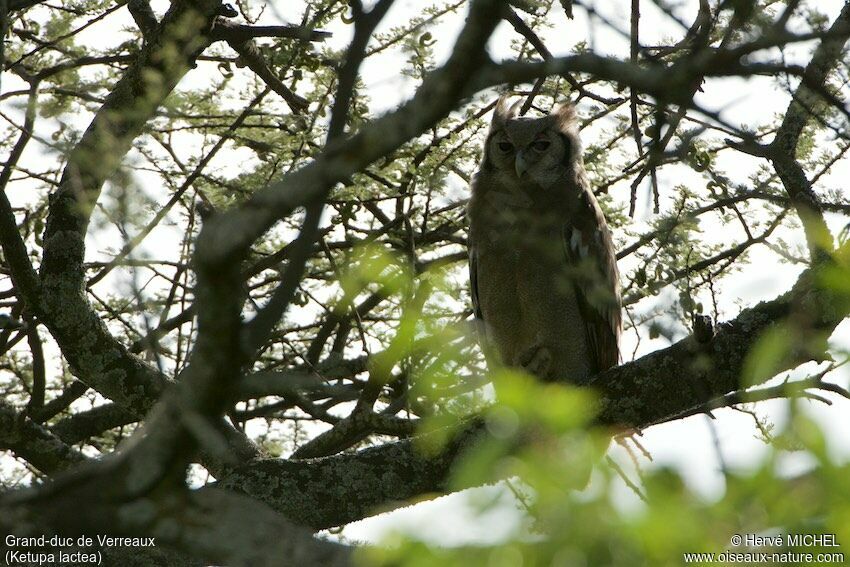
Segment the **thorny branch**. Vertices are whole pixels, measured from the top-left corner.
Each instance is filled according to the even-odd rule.
[[[534,82],[522,111],[532,111],[537,97],[563,97],[545,78],[563,77],[571,92],[602,105],[587,121],[603,120],[629,101],[630,118],[613,138],[634,137],[638,155],[622,177],[631,180],[694,157],[689,143],[697,134],[682,131],[702,113],[700,124],[740,138],[715,151],[738,150],[770,161],[786,193],[766,185],[730,193],[712,164],[699,164],[725,192],[697,207],[680,207],[669,224],[647,232],[621,250],[621,258],[671,244],[695,218],[732,209],[747,238],[641,284],[641,295],[651,295],[699,271],[711,282],[754,245],[770,244],[792,204],[803,222],[813,261],[790,293],[744,311],[708,337],[691,337],[598,376],[593,383],[602,393],[601,424],[640,428],[718,407],[781,396],[821,399],[812,389],[848,394],[819,375],[796,383],[745,391],[739,377],[749,348],[762,331],[792,320],[806,333],[829,333],[847,314],[847,306],[819,284],[818,274],[834,263],[822,210],[846,211],[849,204],[837,199],[820,204],[803,163],[796,155],[804,127],[842,103],[826,85],[847,41],[849,2],[829,31],[798,34],[787,32],[791,4],[760,37],[735,43],[731,28],[715,39],[707,1],[681,41],[669,46],[641,46],[638,3],[634,1],[628,60],[587,52],[554,57],[534,28],[503,2],[476,0],[447,64],[422,74],[420,87],[407,103],[377,119],[366,118],[357,81],[361,65],[458,6],[449,4],[399,32],[374,33],[393,1],[380,0],[368,13],[360,2],[352,2],[354,36],[341,65],[298,49],[282,70],[253,41],[265,37],[321,42],[328,34],[316,29],[340,8],[330,7],[295,26],[246,26],[221,19],[222,6],[214,1],[176,2],[158,21],[147,2],[132,0],[127,5],[145,40],[139,51],[80,58],[54,38],[41,39],[29,29],[12,28],[16,39],[33,43],[26,55],[8,67],[29,87],[2,96],[29,100],[23,121],[1,114],[17,132],[0,177],[0,241],[11,288],[0,292],[0,302],[26,326],[0,329],[6,350],[27,341],[33,363],[12,394],[27,401],[25,411],[5,402],[0,406],[0,446],[47,475],[71,471],[38,491],[8,494],[0,503],[0,521],[10,534],[74,531],[62,518],[82,499],[92,504],[87,527],[117,534],[143,530],[182,551],[168,560],[193,564],[186,554],[216,562],[250,564],[279,556],[306,563],[348,564],[349,549],[315,540],[309,530],[344,524],[427,493],[445,491],[453,465],[487,428],[475,419],[434,456],[423,457],[408,440],[335,456],[370,435],[410,436],[430,409],[408,391],[406,371],[376,378],[371,371],[375,330],[398,322],[391,289],[363,289],[338,310],[310,284],[341,278],[336,262],[363,243],[379,243],[410,258],[415,274],[463,260],[462,200],[436,204],[415,194],[420,185],[469,179],[470,173],[451,156],[465,153],[490,105],[473,99],[485,88]],[[190,196],[214,193],[240,197],[207,209],[192,264],[187,256],[169,264],[119,251],[109,263],[83,263],[91,211],[137,139],[154,135],[186,181],[173,183],[169,204],[139,233],[141,237],[161,226],[170,207],[195,212]],[[227,114],[164,104],[173,89],[195,64],[234,62],[232,57],[204,54],[215,41],[226,41],[265,85],[287,101],[292,112],[277,117],[262,99],[246,108],[235,123]],[[784,119],[768,146],[694,103],[693,97],[704,79],[781,74],[801,79]],[[91,306],[86,291],[115,269],[138,265],[170,283],[164,314],[179,294],[180,311],[128,346],[101,317],[112,313],[133,330],[132,309]],[[20,158],[29,142],[52,146],[38,131],[35,104],[44,92],[99,106],[90,127],[74,144],[63,170],[33,172]],[[319,460],[267,459],[244,433],[244,422],[251,418],[325,421],[334,429],[301,446],[293,457],[333,455]],[[243,144],[268,164],[266,189],[251,191],[206,166],[225,144]],[[544,61],[492,61],[484,47],[499,19],[506,19]],[[56,76],[90,65],[107,66],[121,75],[105,99],[80,87],[55,87]],[[76,445],[98,446],[97,435],[144,422],[125,452],[92,463]],[[140,357],[162,347],[171,332],[191,356],[175,381]],[[39,325],[46,327],[78,380],[56,389],[43,361]],[[52,196],[40,212],[14,208],[5,190],[22,178],[44,182]],[[805,68],[748,56],[812,38],[821,42]],[[174,141],[181,128],[218,136],[206,158],[185,162]],[[308,62],[312,69],[335,71],[309,98],[295,92]],[[186,468],[198,460],[220,481],[193,492],[185,486]],[[738,207],[758,201],[780,208],[758,229]],[[301,300],[321,308],[324,318],[306,324],[284,319]],[[783,364],[787,369],[816,355],[802,339]],[[33,253],[37,217],[47,209],[42,258]],[[468,382],[443,389],[444,398],[478,389],[484,381],[470,376]],[[69,409],[94,391],[112,401],[82,411]],[[281,247],[265,246],[282,220],[292,231]],[[320,228],[323,209],[339,218],[340,231]],[[299,141],[297,145],[253,134],[275,130]],[[655,121],[652,145],[643,147],[641,125]],[[330,112],[323,139],[306,135]],[[359,487],[356,494],[335,487],[342,474]],[[253,533],[238,545],[217,534]],[[474,102],[466,117],[451,113],[469,98]],[[468,314],[462,310],[432,317],[460,321]],[[39,3],[11,1],[10,11],[26,10]],[[170,178],[169,166],[152,159],[149,166]],[[112,11],[92,17],[77,31],[93,26]],[[197,15],[188,33],[175,22]],[[354,410],[341,418],[337,409],[352,401]],[[36,66],[36,53],[58,57]],[[299,226],[291,213],[306,208]],[[362,356],[349,355],[355,344],[362,344]],[[517,2],[516,8],[536,15],[530,6]],[[574,3],[560,2],[570,18]],[[277,154],[299,156],[288,163]]]

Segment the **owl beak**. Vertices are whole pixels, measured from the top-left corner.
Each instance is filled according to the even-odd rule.
[[[522,153],[523,152],[518,152],[515,161],[515,168],[517,175],[520,179],[528,169],[528,165]]]

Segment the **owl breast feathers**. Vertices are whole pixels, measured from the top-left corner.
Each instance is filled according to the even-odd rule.
[[[504,97],[497,102],[479,170],[471,183],[472,196],[469,205],[469,263],[474,315],[483,322],[485,341],[496,350],[503,364],[523,368],[545,380],[584,384],[594,374],[618,364],[618,343],[621,326],[621,302],[615,252],[602,211],[588,185],[573,106],[558,106],[550,115],[539,118],[516,117]]]

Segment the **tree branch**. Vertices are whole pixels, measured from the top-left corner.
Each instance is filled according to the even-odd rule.
[[[221,41],[241,43],[262,37],[271,37],[290,38],[305,41],[321,42],[333,35],[329,32],[316,30],[302,26],[253,26],[235,23],[219,19],[212,30],[211,39],[215,41]]]
[[[234,51],[238,53],[242,61],[264,81],[266,85],[283,98],[293,112],[299,114],[304,112],[308,106],[308,101],[295,93],[284,84],[270,68],[263,57],[259,47],[251,40],[238,41],[229,39],[228,43]]]
[[[118,82],[70,155],[57,190],[51,197],[46,229],[44,235],[44,254],[41,269],[43,292],[41,299],[24,297],[33,302],[36,313],[53,335],[77,376],[104,395],[141,415],[159,398],[166,384],[165,378],[156,370],[130,354],[109,332],[86,299],[83,263],[85,235],[91,211],[105,181],[113,173],[148,120],[190,67],[191,63],[209,42],[204,35],[217,11],[219,2],[211,0],[174,3],[135,62]],[[176,55],[166,57],[166,52]]]
[[[193,0],[174,3],[144,46],[137,59],[124,73],[69,156],[57,191],[51,196],[44,241],[44,254],[41,269],[42,294],[38,298],[21,290],[24,297],[54,337],[74,373],[84,382],[138,417],[144,415],[159,399],[168,384],[167,379],[154,368],[132,355],[111,334],[89,303],[85,294],[84,241],[91,211],[104,183],[115,171],[135,139],[197,57],[209,43],[207,35],[220,4],[217,0]],[[231,439],[243,458],[255,455],[255,448],[235,430],[222,433]],[[208,465],[217,468],[221,465],[209,460]]]
[[[293,565],[319,565],[342,566],[351,564],[351,549],[345,546],[315,539],[309,530],[293,525],[261,503],[244,496],[215,489],[191,492],[153,493],[140,498],[127,500],[124,490],[132,483],[125,477],[127,470],[114,462],[108,467],[100,467],[99,474],[92,474],[96,467],[87,468],[37,492],[32,491],[0,500],[0,528],[6,536],[31,537],[56,534],[75,536],[95,534],[118,537],[152,537],[156,549],[132,548],[132,555],[142,555],[122,564],[145,565],[198,565],[198,558],[209,564],[256,566]],[[112,555],[105,549],[107,559],[120,559],[121,552]],[[182,550],[182,554],[169,554],[163,547]],[[39,551],[30,546],[22,551]],[[78,513],[82,507],[87,513]],[[93,548],[83,548],[90,553]]]
[[[6,193],[7,186],[17,163],[32,135],[36,116],[37,82],[30,87],[24,123],[19,138],[12,149],[0,175],[0,242],[6,262],[9,267],[12,280],[19,295],[30,308],[38,304],[41,294],[41,285],[40,280],[30,260],[26,246],[19,231],[15,215]]]
[[[84,455],[73,449],[44,427],[18,414],[13,407],[0,400],[0,449],[9,450],[18,457],[24,459],[45,474],[53,474],[63,471],[88,460]]]
[[[37,5],[43,3],[44,0],[8,0],[8,11],[15,11],[23,10]]]
[[[142,34],[146,38],[154,33],[158,27],[158,23],[154,13],[147,0],[129,0],[127,4],[129,11]]]
[[[823,107],[822,98],[818,91],[823,89],[827,78],[841,60],[847,40],[850,35],[850,1],[848,1],[815,51],[813,56],[803,72],[800,83],[785,114],[782,124],[769,148],[769,156],[799,216],[804,229],[812,260],[816,260],[821,254],[832,250],[833,242],[831,234],[823,216],[823,211],[803,170],[796,159],[797,148],[802,131],[818,108]]]
[[[590,383],[600,394],[598,425],[640,429],[678,417],[719,397],[757,384],[742,384],[741,377],[747,355],[764,332],[786,321],[800,329],[799,336],[828,335],[850,312],[850,303],[818,284],[821,270],[832,267],[828,264],[806,270],[788,293],[743,311],[733,320],[718,326],[719,332],[704,343],[690,336],[671,346],[600,374]],[[477,421],[467,425],[436,455],[424,455],[419,448],[424,444],[408,440],[312,461],[258,460],[244,465],[222,480],[222,486],[248,494],[266,503],[296,523],[322,529],[345,524],[382,511],[404,505],[426,494],[445,492],[453,466],[487,429]],[[787,357],[778,363],[777,372],[796,366],[812,358],[811,346],[802,340],[791,344]],[[333,479],[346,478],[346,486],[339,486]]]

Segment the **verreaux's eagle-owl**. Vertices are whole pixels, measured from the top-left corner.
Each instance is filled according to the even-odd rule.
[[[584,384],[593,375],[617,364],[621,319],[621,302],[615,253],[606,221],[588,182],[583,162],[575,111],[571,105],[557,106],[550,115],[538,118],[518,117],[503,96],[496,105],[479,169],[471,184],[472,195],[468,208],[471,288],[475,317],[482,320],[486,339],[495,347],[504,364],[524,368],[544,380]]]

